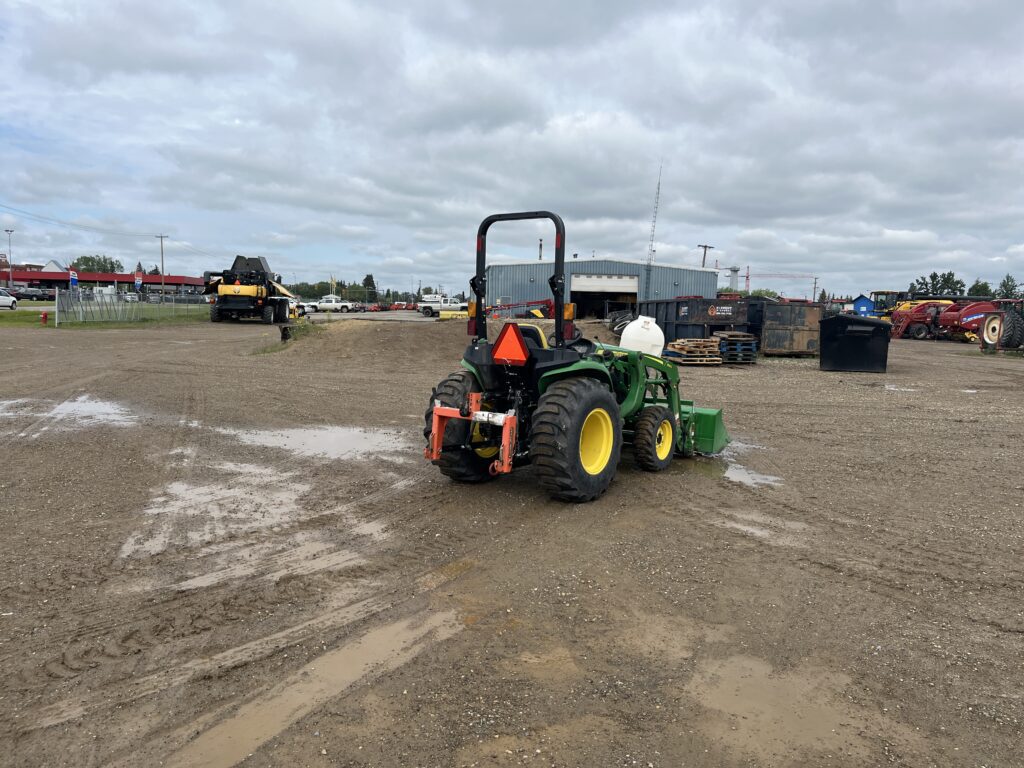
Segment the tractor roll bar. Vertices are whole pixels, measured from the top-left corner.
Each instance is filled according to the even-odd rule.
[[[486,314],[485,310],[486,284],[486,237],[490,226],[496,222],[533,219],[549,219],[554,223],[556,230],[554,272],[548,280],[554,299],[555,331],[555,346],[561,349],[564,345],[564,275],[565,229],[561,217],[549,211],[533,211],[512,213],[494,214],[485,218],[478,228],[476,252],[476,273],[469,283],[475,295],[477,308],[475,320],[475,336],[486,341]]]

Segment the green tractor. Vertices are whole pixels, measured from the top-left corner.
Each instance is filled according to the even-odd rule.
[[[647,471],[661,471],[669,466],[674,456],[718,453],[729,441],[719,409],[696,408],[691,401],[680,400],[678,367],[658,356],[622,347],[598,344],[582,338],[573,323],[574,305],[564,303],[564,221],[555,213],[540,211],[490,215],[480,225],[477,238],[476,273],[469,283],[476,299],[470,305],[469,333],[473,338],[461,362],[463,370],[447,376],[433,391],[425,417],[426,456],[446,476],[460,482],[478,483],[512,471],[514,467],[533,463],[539,483],[553,498],[571,502],[589,502],[605,492],[615,477],[624,443],[631,443],[636,465]],[[554,274],[548,280],[554,299],[555,333],[548,339],[537,326],[507,322],[492,345],[487,339],[486,300],[486,235],[494,222],[549,218],[556,227]]]

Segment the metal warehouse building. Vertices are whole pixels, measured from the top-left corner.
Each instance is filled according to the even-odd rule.
[[[715,299],[719,273],[713,269],[651,265],[649,279],[646,265],[640,262],[605,259],[565,259],[567,300],[577,304],[577,317],[603,317],[607,301],[616,309],[624,303],[634,304],[638,301],[674,298],[678,296],[697,296]],[[549,299],[551,295],[548,280],[554,267],[551,260],[508,264],[491,264],[486,269],[488,303],[508,303]]]

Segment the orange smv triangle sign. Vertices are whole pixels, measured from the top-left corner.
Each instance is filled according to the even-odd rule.
[[[521,366],[525,365],[529,357],[529,351],[517,323],[506,323],[499,334],[494,346],[492,356],[495,363],[506,365]]]

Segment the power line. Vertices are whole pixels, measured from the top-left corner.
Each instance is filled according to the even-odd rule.
[[[75,223],[49,217],[37,214],[0,203],[0,208],[16,213],[24,217],[37,221],[91,232],[116,236],[133,237],[149,237],[154,236],[158,233],[128,232],[113,230],[95,226]]]
[[[145,237],[159,237],[161,233],[139,232],[130,232],[115,230],[67,221],[34,213],[0,203],[0,208],[17,214],[25,218],[42,223],[51,224],[93,233],[124,237],[140,238]],[[179,239],[164,235],[169,240],[176,243],[181,247],[201,255],[213,258],[219,258],[215,255]]]

